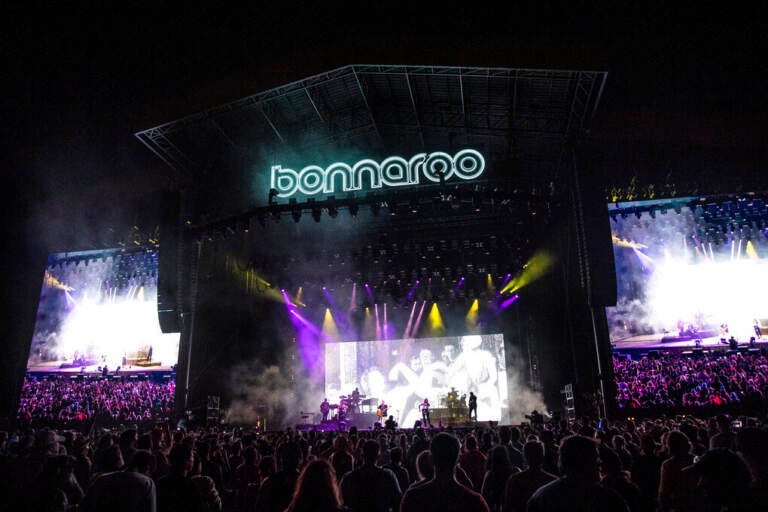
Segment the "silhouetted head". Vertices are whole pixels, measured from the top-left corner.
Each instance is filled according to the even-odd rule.
[[[443,432],[441,432],[434,437],[431,442],[430,450],[435,468],[436,473],[453,473],[458,457],[460,449],[460,443],[453,435]]]

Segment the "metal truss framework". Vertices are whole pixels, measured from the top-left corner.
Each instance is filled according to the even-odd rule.
[[[234,157],[247,160],[278,152],[289,155],[309,151],[330,158],[351,146],[372,152],[472,146],[482,149],[489,158],[515,161],[518,169],[528,169],[551,174],[560,165],[566,141],[588,125],[595,113],[607,78],[607,72],[497,68],[378,65],[349,65],[272,89],[136,133],[138,139],[176,172],[179,183],[194,184],[213,166],[218,169]]]

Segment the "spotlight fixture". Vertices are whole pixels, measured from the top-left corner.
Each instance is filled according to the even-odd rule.
[[[357,216],[359,209],[359,205],[357,202],[356,197],[354,192],[350,192],[347,196],[347,202],[349,211],[351,216]]]
[[[277,190],[273,188],[272,187],[269,191],[268,196],[268,205],[272,205],[276,203],[275,198],[278,194]]]
[[[291,198],[289,201],[290,206],[291,210],[291,216],[295,223],[299,223],[301,216],[301,209],[297,206],[297,202],[295,198]]]
[[[320,222],[321,214],[321,208],[316,203],[315,199],[310,198],[307,202],[310,207],[311,215],[315,222]]]
[[[336,205],[336,201],[334,196],[330,196],[327,200],[328,208],[328,213],[331,218],[336,218],[338,215],[338,210]]]

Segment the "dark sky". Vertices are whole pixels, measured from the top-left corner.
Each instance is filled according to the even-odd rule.
[[[99,6],[77,9],[68,4],[46,10],[8,13],[3,39],[9,91],[3,98],[6,121],[2,138],[11,162],[4,173],[22,206],[55,216],[101,198],[130,197],[167,185],[161,163],[132,136],[137,131],[316,73],[352,63],[430,64],[608,70],[609,80],[594,125],[593,136],[616,148],[639,141],[682,148],[692,144],[733,147],[749,152],[763,144],[765,129],[763,97],[766,90],[760,71],[765,68],[765,36],[754,13],[705,12],[677,7],[631,12],[621,9],[546,8],[539,4],[526,10],[510,2],[503,8],[472,5],[416,11],[411,5],[329,10],[328,6],[259,5],[248,10],[185,6],[178,9],[130,3],[116,8]]]

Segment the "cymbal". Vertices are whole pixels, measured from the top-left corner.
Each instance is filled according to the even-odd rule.
[[[343,399],[345,399],[349,397],[346,395],[342,395],[338,398]]]

